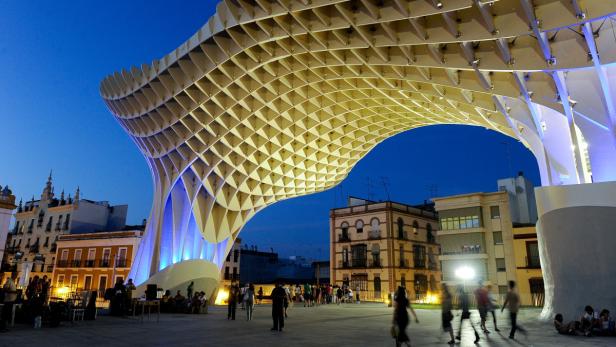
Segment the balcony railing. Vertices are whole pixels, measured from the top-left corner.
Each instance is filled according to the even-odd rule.
[[[413,263],[414,267],[414,268],[419,269],[425,269],[426,267],[426,260],[424,259],[414,259]]]
[[[95,267],[96,261],[93,259],[89,259],[85,261],[84,266],[85,267]]]
[[[32,244],[29,248],[30,252],[33,253],[38,253],[39,251],[39,245],[37,244],[33,245]]]
[[[484,253],[481,246],[477,245],[475,246],[464,246],[459,250],[449,251],[451,250],[446,250],[442,252],[442,255],[453,255],[474,254],[479,254]]]
[[[128,267],[128,264],[127,259],[119,258],[121,259],[117,259],[116,263],[116,267]]]
[[[112,259],[90,259],[86,260],[58,260],[55,265],[60,268],[68,267],[77,268],[81,267],[86,268],[110,268],[114,267],[114,263]],[[115,264],[115,268],[121,268],[130,267],[130,262],[126,259],[118,259]]]
[[[349,236],[347,235],[341,234],[339,235],[338,236],[338,242],[349,242],[351,241]]]
[[[61,268],[68,267],[68,260],[58,260],[56,266],[57,264],[57,267]]]
[[[367,263],[366,259],[353,259],[351,263],[352,267],[355,268],[367,268]]]
[[[374,240],[382,238],[381,237],[379,232],[372,232],[372,231],[368,233],[368,239]]]
[[[380,268],[382,267],[382,263],[380,259],[380,258],[376,259],[369,259],[368,266],[370,268]]]

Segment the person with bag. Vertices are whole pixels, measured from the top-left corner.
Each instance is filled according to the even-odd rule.
[[[411,346],[409,337],[406,332],[406,329],[409,323],[409,317],[407,309],[408,308],[413,316],[416,323],[420,323],[415,312],[406,296],[406,291],[403,286],[399,286],[394,299],[394,307],[393,324],[391,332],[396,341],[396,346],[399,347],[405,344]]]
[[[452,300],[452,296],[447,285],[444,282],[442,285],[442,326],[444,331],[448,332],[450,336],[450,341],[447,343],[451,345],[455,344],[453,328],[451,323],[453,319],[453,315],[452,311],[453,307]]]

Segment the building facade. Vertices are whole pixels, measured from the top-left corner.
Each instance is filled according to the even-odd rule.
[[[227,286],[233,281],[240,281],[240,271],[241,239],[237,238],[235,241],[233,246],[227,256],[221,270],[221,278],[223,282],[221,285],[223,286]]]
[[[50,276],[53,271],[58,240],[61,235],[76,233],[88,233],[106,230],[121,230],[125,227],[125,223],[128,206],[124,205],[111,206],[107,201],[94,201],[81,198],[79,187],[76,191],[73,199],[70,194],[66,198],[63,190],[59,197],[55,197],[51,173],[41,194],[40,200],[32,199],[24,204],[20,201],[15,218],[14,226],[7,239],[3,261],[5,268],[13,271],[17,271],[20,285],[26,284],[29,278],[37,275],[41,277],[45,275]]]
[[[441,249],[440,259],[442,268],[443,282],[452,285],[464,285],[470,290],[478,285],[479,281],[486,282],[492,285],[494,293],[506,294],[508,280],[516,280],[516,266],[513,247],[513,238],[508,193],[503,191],[491,193],[474,193],[434,199],[435,207],[438,212],[440,220],[437,236]]]
[[[438,293],[441,274],[438,259],[440,248],[436,241],[436,228],[438,221],[436,213],[428,208],[407,205],[389,201],[383,202],[375,202],[351,198],[348,207],[332,209],[330,213],[330,273],[332,285],[348,285],[354,290],[359,287],[362,300],[382,301],[399,286],[406,287],[411,297],[416,300],[426,300],[430,293]]]
[[[514,225],[513,232],[513,243],[515,258],[517,283],[522,305],[531,306],[543,306],[545,297],[545,292],[537,237],[535,225]]]
[[[0,185],[0,260],[3,258],[5,250],[5,246],[7,238],[9,231],[9,227],[14,211],[17,206],[15,204],[15,197],[12,193],[7,184],[3,189]]]
[[[516,177],[500,179],[497,181],[498,191],[506,191],[509,196],[511,218],[513,223],[530,224],[535,224],[538,218],[537,215],[537,208],[534,191],[534,184],[523,175],[523,172],[519,172]]]
[[[54,256],[56,260],[52,278],[52,285],[55,290],[68,287],[68,291],[72,292],[84,290],[96,290],[100,296],[104,295],[104,290],[113,286],[119,277],[126,282],[136,250],[142,235],[143,230],[119,231],[72,234],[60,235],[57,241],[57,250]]]

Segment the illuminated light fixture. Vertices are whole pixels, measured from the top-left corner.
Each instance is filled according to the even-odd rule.
[[[474,269],[470,267],[465,265],[460,267],[455,270],[455,275],[458,279],[463,280],[465,281],[474,279],[476,274]]]
[[[220,289],[217,294],[215,301],[215,305],[226,305],[229,297],[229,291],[228,291],[225,289]]]

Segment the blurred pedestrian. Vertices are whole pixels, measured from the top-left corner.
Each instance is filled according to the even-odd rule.
[[[395,332],[396,346],[399,347],[405,344],[411,346],[409,337],[406,332],[406,329],[409,323],[409,317],[407,309],[409,309],[414,318],[416,323],[420,323],[415,312],[406,296],[406,290],[401,286],[397,289],[394,305],[394,310],[393,321]]]
[[[523,328],[517,324],[517,315],[519,310],[520,304],[520,298],[516,290],[516,285],[515,281],[509,281],[509,290],[502,308],[501,311],[502,313],[505,308],[508,308],[510,315],[511,326],[511,330],[509,336],[510,340],[515,338],[515,333],[518,329],[522,333],[526,335],[527,331]]]
[[[452,296],[447,285],[444,282],[442,285],[442,326],[444,331],[448,332],[450,336],[450,341],[447,343],[451,345],[455,344],[454,334],[452,324],[453,317],[452,308],[453,310]]]
[[[461,284],[458,288],[459,308],[462,310],[461,315],[459,329],[456,339],[461,340],[461,335],[464,321],[467,320],[471,326],[474,332],[475,338],[474,343],[478,343],[480,339],[479,335],[471,319],[470,306],[468,294],[465,292],[464,288]]]

